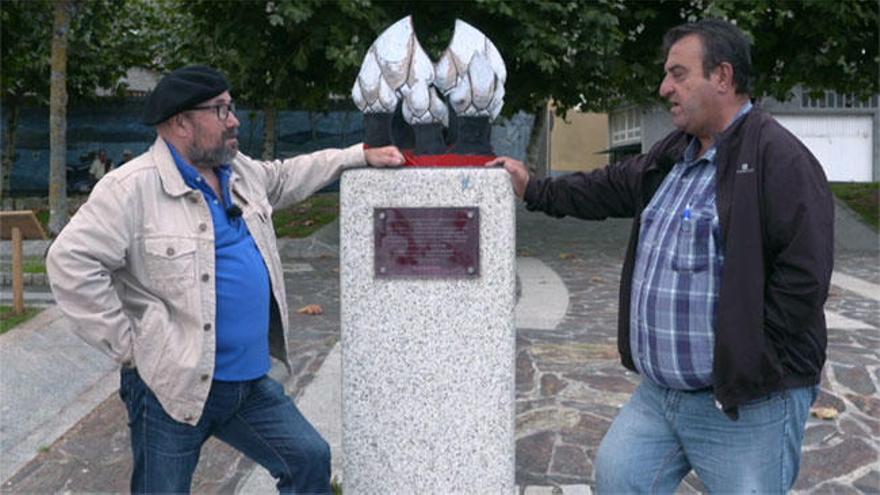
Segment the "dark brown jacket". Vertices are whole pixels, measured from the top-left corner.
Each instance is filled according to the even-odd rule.
[[[713,377],[714,394],[730,417],[737,418],[737,406],[775,391],[819,383],[825,356],[827,334],[823,308],[828,292],[833,263],[833,199],[820,164],[805,146],[768,114],[756,107],[728,128],[717,140],[716,171],[717,205],[725,255],[716,317]],[[611,217],[635,217],[623,267],[619,297],[618,346],[624,367],[635,371],[629,345],[631,284],[642,212],[673,165],[680,159],[691,136],[676,130],[646,153],[589,173],[578,173],[558,178],[529,181],[525,194],[526,207],[559,217],[567,215],[595,220]]]

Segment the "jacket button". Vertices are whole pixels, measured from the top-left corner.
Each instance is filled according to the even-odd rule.
[[[167,247],[166,253],[168,256],[172,256],[175,254],[175,250],[171,247],[169,247],[168,249]]]
[[[198,229],[203,232],[207,230],[207,225],[204,223],[200,223]]]
[[[210,379],[210,375],[206,374],[204,374],[200,377],[202,381],[208,381]]]
[[[201,276],[201,280],[204,282],[208,282],[210,279],[210,275],[206,274],[204,274]]]
[[[203,327],[204,331],[210,331],[212,327],[211,323],[205,323]]]
[[[184,418],[185,421],[192,421],[193,417],[194,416],[187,414],[189,415],[185,415]]]
[[[189,201],[194,204],[198,202],[198,199],[196,195],[194,194],[193,194],[188,197]]]

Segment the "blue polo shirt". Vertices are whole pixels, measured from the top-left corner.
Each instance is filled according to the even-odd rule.
[[[230,165],[223,165],[215,169],[220,182],[223,198],[218,198],[212,189],[193,166],[186,162],[172,145],[167,145],[186,184],[204,195],[212,215],[215,247],[216,349],[214,379],[224,381],[240,381],[256,379],[268,373],[271,366],[269,351],[268,330],[269,326],[270,284],[267,267],[242,217],[230,217],[226,210],[232,204],[229,185],[231,173]]]

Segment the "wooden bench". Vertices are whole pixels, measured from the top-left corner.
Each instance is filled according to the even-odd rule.
[[[13,312],[17,315],[24,313],[23,253],[23,240],[43,240],[47,239],[46,233],[32,210],[21,210],[19,211],[0,211],[0,240],[12,240],[13,298]]]

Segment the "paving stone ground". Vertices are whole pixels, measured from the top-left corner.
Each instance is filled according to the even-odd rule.
[[[517,410],[516,480],[522,494],[560,493],[552,487],[563,487],[565,493],[589,493],[596,450],[609,425],[638,383],[638,377],[620,366],[616,349],[617,292],[621,262],[630,224],[628,220],[589,222],[567,219],[559,220],[518,210],[517,255],[537,257],[557,272],[569,291],[570,303],[564,320],[554,330],[518,329],[516,370]],[[828,358],[818,405],[836,408],[840,414],[833,420],[808,420],[801,473],[794,491],[799,494],[849,493],[880,493],[880,419],[880,302],[845,289],[833,288],[827,308],[866,325],[862,330],[830,329]],[[130,461],[125,411],[115,394],[2,486],[2,493],[127,492]],[[337,258],[299,259],[287,252],[285,259],[292,321],[290,352],[295,368],[287,388],[296,396],[310,381],[339,337],[338,266]],[[254,465],[218,441],[206,444],[192,490],[199,493],[232,493]],[[880,283],[880,262],[876,253],[840,252],[834,270],[876,284]],[[320,303],[326,311],[322,316],[300,316],[293,311],[309,303]],[[678,493],[705,493],[698,479],[688,476]]]
[[[519,329],[517,368],[517,480],[519,484],[557,485],[579,483],[594,485],[593,464],[598,444],[619,409],[639,383],[639,376],[625,370],[619,363],[616,347],[617,294],[620,268],[629,231],[630,220],[587,222],[567,219],[555,220],[539,215],[518,213],[518,247],[521,255],[537,256],[559,274],[568,288],[571,299],[566,317],[554,331]],[[800,476],[794,488],[794,493],[880,493],[880,420],[880,302],[839,287],[833,287],[825,308],[873,327],[859,330],[829,329],[828,358],[816,406],[833,407],[840,412],[836,419],[824,421],[813,417],[808,421]],[[876,284],[880,281],[880,261],[876,252],[841,252],[836,255],[835,271]],[[680,493],[704,492],[706,488],[691,474],[680,489]]]

